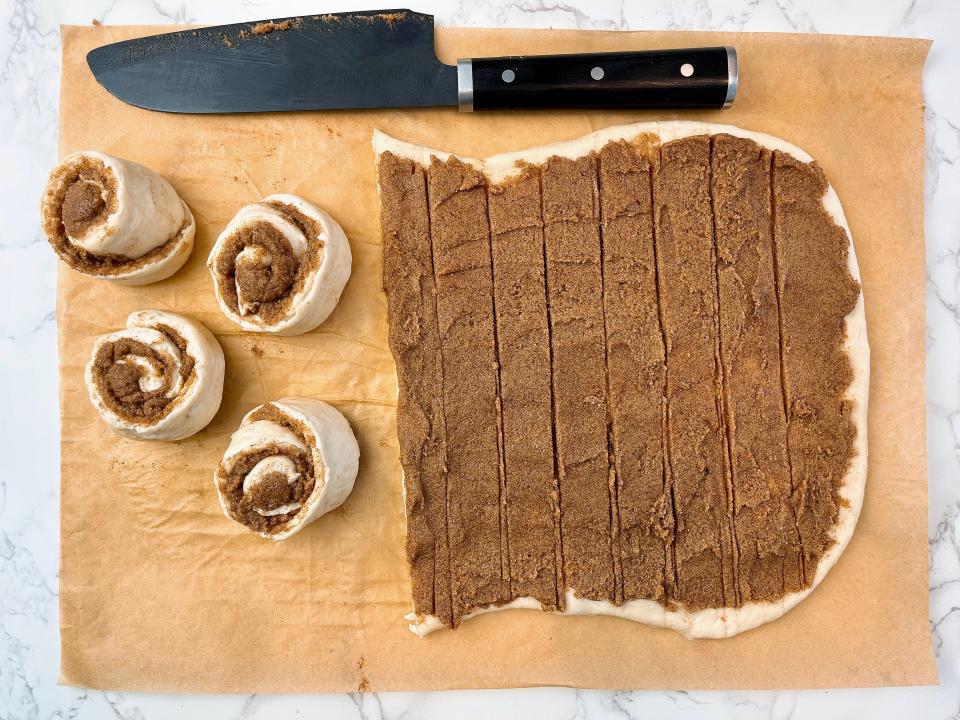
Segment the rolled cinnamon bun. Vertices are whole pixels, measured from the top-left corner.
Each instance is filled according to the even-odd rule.
[[[349,244],[339,224],[326,213],[298,196],[276,193],[261,201],[241,208],[218,238],[208,258],[207,265],[212,277],[218,302],[225,315],[246,330],[284,335],[296,335],[312,330],[325,320],[333,310],[350,275],[352,258]]]
[[[67,156],[50,174],[41,202],[42,226],[51,245],[63,261],[79,272],[126,285],[143,285],[164,279],[175,273],[188,259],[193,247],[195,223],[192,213],[170,184],[154,171],[137,163],[94,151],[80,151]]]
[[[224,372],[224,355],[215,337],[200,323],[178,314],[156,310],[132,312],[124,329],[100,337],[95,341],[91,358],[86,366],[85,379],[91,402],[111,428],[125,436],[144,440],[179,440],[196,433],[212,420],[221,403]]]
[[[228,517],[266,538],[280,540],[289,537],[320,516],[342,504],[352,490],[358,469],[359,447],[348,422],[338,410],[324,402],[308,398],[286,398],[259,406],[244,417],[215,473],[215,483],[223,510]]]

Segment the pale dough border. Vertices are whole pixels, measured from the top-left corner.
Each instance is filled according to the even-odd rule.
[[[852,416],[856,431],[853,457],[838,494],[848,503],[840,507],[837,523],[832,532],[834,543],[820,560],[811,587],[790,594],[776,602],[750,602],[739,608],[719,608],[694,611],[670,610],[653,600],[631,600],[618,607],[608,601],[595,601],[576,597],[574,590],[567,589],[565,615],[610,615],[655,626],[673,629],[690,638],[721,638],[736,635],[776,619],[794,607],[812,592],[838,560],[851,538],[861,510],[867,473],[867,413],[870,365],[863,294],[861,289],[855,308],[845,318],[846,337],[844,347],[851,362],[853,377],[844,397],[852,403]],[[688,121],[665,121],[612,126],[575,139],[492,156],[482,160],[456,156],[462,161],[484,172],[492,182],[498,183],[520,173],[518,163],[541,164],[553,156],[575,158],[584,156],[615,140],[635,140],[644,135],[654,136],[661,143],[692,136],[725,134],[753,140],[763,147],[784,152],[804,163],[813,163],[813,158],[801,149],[779,138],[729,125]],[[375,129],[372,142],[377,159],[387,151],[427,167],[432,156],[446,161],[452,154],[399,140]],[[848,263],[851,276],[860,282],[860,274],[851,232],[838,197],[829,183],[821,204],[848,237]],[[492,611],[516,608],[543,609],[535,598],[521,597],[503,605],[480,608],[463,617],[462,621]],[[446,626],[435,616],[406,615],[413,633],[422,636]]]

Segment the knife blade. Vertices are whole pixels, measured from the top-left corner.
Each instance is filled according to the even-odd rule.
[[[728,47],[537,56],[461,59],[456,66],[441,63],[434,52],[434,16],[406,10],[376,10],[294,17],[201,28],[132,39],[99,47],[88,52],[87,63],[99,83],[120,100],[145,109],[179,113],[226,113],[447,106],[462,110],[534,108],[639,108],[728,107],[735,97],[739,78],[736,50]]]

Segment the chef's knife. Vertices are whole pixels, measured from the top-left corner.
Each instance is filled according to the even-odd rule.
[[[203,28],[134,39],[100,47],[88,52],[87,63],[100,84],[121,100],[143,108],[178,113],[225,113],[360,108],[455,106],[463,110],[554,108],[721,108],[732,104],[738,85],[737,55],[733,47],[463,59],[455,66],[440,63],[434,51],[434,17],[406,10],[387,10],[297,17]]]

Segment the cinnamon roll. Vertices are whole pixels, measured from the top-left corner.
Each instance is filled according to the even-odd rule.
[[[85,379],[91,402],[112,429],[128,437],[149,440],[180,440],[196,433],[210,422],[220,406],[224,374],[224,355],[215,337],[200,323],[178,314],[156,310],[132,312],[124,329],[100,337],[95,341],[91,358],[86,367]]]
[[[297,532],[309,523],[343,503],[351,491],[358,471],[359,447],[348,422],[340,412],[325,402],[308,398],[286,398],[259,406],[247,414],[234,434],[214,477],[221,505],[227,516],[262,536],[274,540],[282,540]]]
[[[170,277],[186,262],[193,248],[195,222],[190,210],[167,181],[155,172],[137,163],[94,151],[80,151],[67,156],[50,174],[41,202],[42,226],[51,245],[63,261],[79,272],[126,285],[144,285]]]
[[[294,336],[312,330],[325,320],[333,310],[350,275],[352,258],[349,244],[339,224],[326,213],[298,196],[276,193],[261,201],[241,208],[218,238],[207,260],[218,302],[225,315],[246,330]]]

